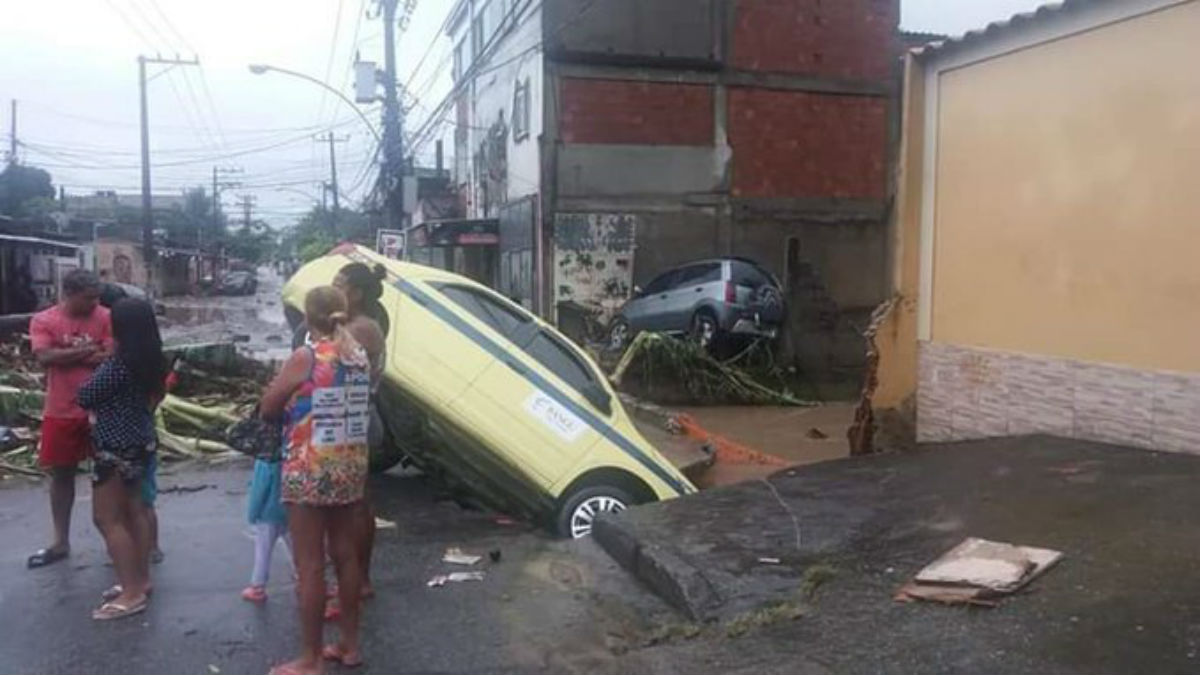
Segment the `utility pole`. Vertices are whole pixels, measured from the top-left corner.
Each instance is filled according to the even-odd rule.
[[[18,146],[17,133],[17,119],[18,103],[16,99],[12,99],[11,104],[11,118],[10,149],[8,163],[11,165],[17,163],[17,150]]]
[[[257,198],[253,195],[248,194],[240,196],[240,204],[243,210],[243,227],[247,230],[249,230],[251,223],[251,211],[255,204]]]
[[[385,58],[383,116],[384,161],[381,171],[385,193],[385,220],[387,227],[393,229],[404,222],[402,194],[403,158],[403,131],[402,110],[398,99],[395,44],[395,31],[398,0],[380,0],[384,25]]]
[[[146,267],[148,285],[152,286],[152,274],[154,255],[152,204],[147,85],[149,81],[146,75],[146,64],[160,64],[169,66],[166,70],[160,71],[154,78],[177,66],[199,65],[198,58],[183,61],[177,57],[173,59],[165,59],[160,56],[150,57],[138,55],[140,100],[141,164],[142,204],[143,255]]]
[[[239,187],[242,183],[230,181],[221,181],[219,176],[242,173],[242,169],[230,167],[220,167],[214,166],[212,172],[212,205],[211,224],[215,234],[220,228],[220,196],[222,189],[234,188]],[[198,228],[198,248],[202,248],[203,244],[202,233],[202,228]]]
[[[329,184],[332,192],[333,209],[331,223],[331,228],[336,239],[338,232],[338,221],[340,206],[339,191],[335,147],[335,143],[343,143],[349,140],[349,136],[337,137],[331,131],[323,136],[318,136],[314,139],[319,142],[328,142],[329,146],[330,165],[331,179]]]

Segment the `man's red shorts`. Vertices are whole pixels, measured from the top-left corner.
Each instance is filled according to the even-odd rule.
[[[42,435],[39,451],[39,463],[44,468],[74,467],[89,457],[92,451],[92,445],[89,420],[85,418],[44,418],[41,428]]]

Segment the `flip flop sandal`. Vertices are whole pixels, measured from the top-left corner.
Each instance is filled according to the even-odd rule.
[[[365,662],[360,656],[356,659],[348,659],[346,654],[340,645],[334,644],[324,645],[322,652],[322,657],[326,660],[336,662],[347,668],[355,668],[363,666]]]
[[[145,597],[139,602],[129,606],[124,605],[114,602],[107,602],[102,605],[92,613],[92,619],[99,621],[106,621],[124,618],[144,612],[147,608],[148,604]]]
[[[276,665],[269,671],[268,675],[306,675],[309,671],[304,670],[290,662]]]
[[[123,593],[123,589],[120,584],[116,584],[105,590],[101,595],[101,599],[106,602],[114,600]],[[145,593],[147,597],[152,596],[154,591],[153,587],[149,587]]]
[[[69,557],[69,551],[58,551],[44,548],[39,550],[27,559],[27,568],[32,569],[49,565]]]

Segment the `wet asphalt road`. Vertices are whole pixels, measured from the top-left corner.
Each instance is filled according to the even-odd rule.
[[[239,599],[253,560],[244,512],[244,494],[250,466],[240,463],[220,468],[167,468],[159,508],[165,562],[154,569],[156,592],[147,614],[100,625],[89,618],[101,591],[114,581],[101,540],[90,523],[90,491],[81,479],[71,559],[40,570],[25,570],[25,556],[45,543],[49,510],[42,485],[8,486],[0,489],[0,627],[0,673],[195,673],[265,673],[271,665],[294,654],[298,632],[292,580],[285,555],[277,552],[266,606],[254,606]],[[450,501],[440,501],[421,478],[388,475],[376,478],[373,487],[381,517],[397,522],[397,528],[379,531],[373,576],[379,596],[367,606],[363,628],[367,673],[521,673],[620,672],[626,669],[610,646],[636,640],[673,616],[590,543],[559,542],[525,525],[498,524],[493,514],[465,510]],[[425,584],[433,575],[458,569],[439,561],[450,545],[485,554],[496,548],[503,553],[500,563],[486,566],[486,581],[429,588]]]

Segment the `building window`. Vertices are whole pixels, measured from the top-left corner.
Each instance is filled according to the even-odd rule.
[[[528,138],[530,134],[530,87],[529,78],[516,81],[514,93],[512,116],[513,138],[516,143]]]
[[[452,77],[454,81],[459,81],[461,78],[467,65],[465,61],[465,56],[466,40],[464,39],[458,43],[453,52],[453,64]]]
[[[482,54],[484,41],[483,24],[483,16],[481,12],[473,18],[471,26],[471,37],[473,58],[479,58]]]

